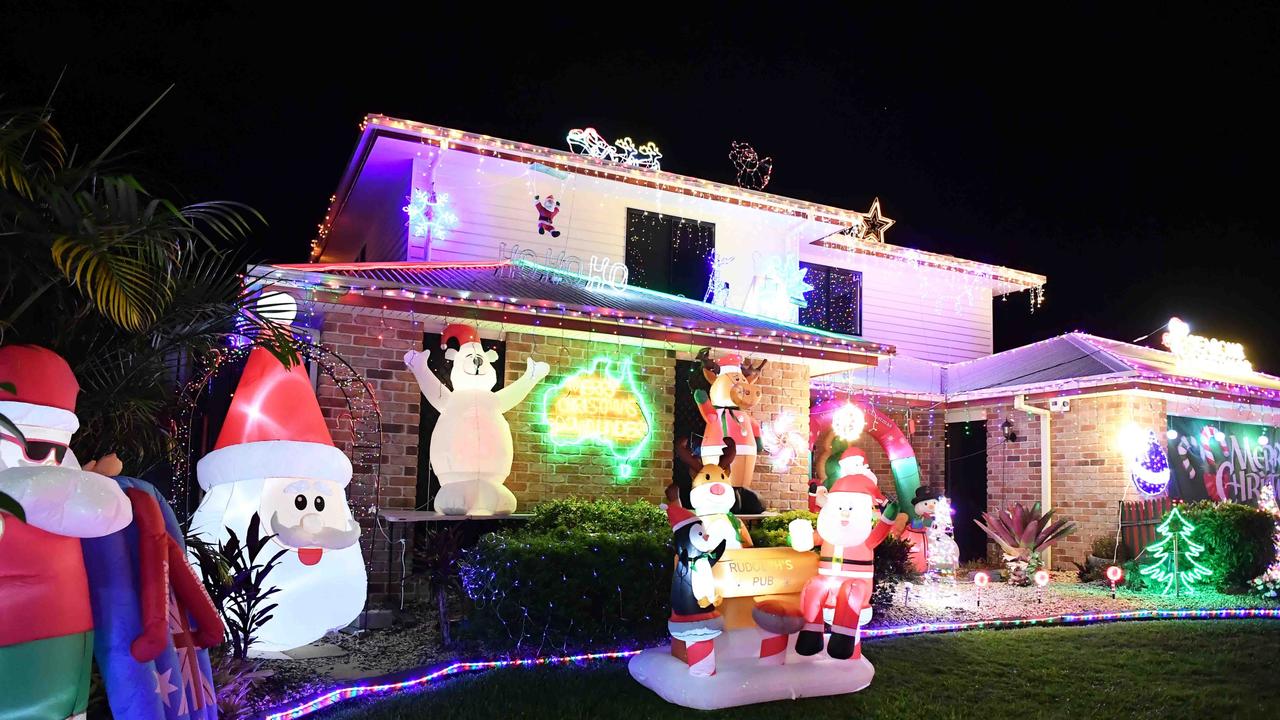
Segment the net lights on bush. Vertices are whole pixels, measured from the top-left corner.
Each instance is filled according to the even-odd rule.
[[[458,216],[448,209],[449,197],[447,193],[437,193],[416,188],[412,190],[409,204],[402,208],[407,215],[410,234],[415,237],[427,237],[439,240],[445,239],[449,230],[458,224]]]
[[[860,631],[863,638],[882,638],[976,630],[1061,625],[1081,625],[1111,622],[1150,620],[1201,620],[1280,619],[1280,608],[1236,608],[1232,609],[1143,610],[1107,613],[1089,613],[945,623],[927,623],[881,628],[865,628]],[[506,668],[523,668],[583,664],[594,661],[624,659],[637,655],[638,649],[553,657],[543,657],[475,662],[457,662],[420,676],[393,683],[358,685],[333,690],[291,708],[265,715],[263,720],[293,720],[307,716],[346,700],[362,697],[423,689],[440,680],[463,673]]]

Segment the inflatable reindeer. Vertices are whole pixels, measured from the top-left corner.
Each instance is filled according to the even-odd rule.
[[[696,390],[694,396],[706,424],[700,453],[704,464],[717,464],[726,445],[725,438],[731,438],[736,444],[736,456],[731,464],[730,476],[733,487],[750,488],[757,454],[762,451],[759,423],[749,412],[761,399],[763,391],[757,384],[766,361],[762,360],[753,366],[749,360],[744,362],[736,354],[724,355],[718,363],[710,357],[710,348],[703,348],[696,356],[704,376],[711,386],[708,391]]]
[[[734,514],[734,509],[739,503],[737,492],[741,491],[731,485],[729,473],[736,454],[734,440],[726,437],[724,451],[716,464],[700,462],[689,449],[687,441],[681,438],[675,449],[676,456],[688,468],[691,478],[689,497],[692,508],[714,542],[724,541],[729,549],[752,547],[751,537],[745,526]]]

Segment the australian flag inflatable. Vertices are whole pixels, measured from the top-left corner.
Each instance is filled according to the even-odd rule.
[[[113,717],[134,720],[217,720],[217,705],[207,649],[222,643],[224,629],[215,607],[187,561],[184,541],[177,520],[162,495],[148,482],[118,476],[117,480],[133,505],[134,522],[121,531],[104,537],[82,540],[95,628],[94,654],[104,681]]]

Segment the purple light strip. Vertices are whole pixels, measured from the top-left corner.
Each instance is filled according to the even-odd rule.
[[[423,676],[399,682],[375,685],[360,685],[335,690],[290,709],[265,715],[264,720],[284,720],[304,717],[341,701],[367,695],[387,693],[425,686],[441,678],[465,672],[512,667],[521,667],[563,664],[630,657],[638,654],[640,650],[630,650],[555,657],[542,657],[510,660],[457,662]]]
[[[1139,610],[1122,612],[1069,614],[1050,616],[943,623],[924,623],[893,627],[864,629],[861,634],[863,638],[891,637],[983,629],[1059,625],[1080,625],[1096,623],[1164,619],[1195,619],[1199,620],[1260,618],[1280,620],[1280,608],[1238,608],[1232,609]],[[638,654],[639,649],[564,656],[491,661],[457,662],[422,676],[399,682],[375,685],[361,685],[337,689],[289,709],[265,715],[263,720],[291,720],[306,716],[345,700],[359,697],[424,687],[439,679],[460,673],[511,667],[526,667],[570,664],[590,661],[628,658]]]

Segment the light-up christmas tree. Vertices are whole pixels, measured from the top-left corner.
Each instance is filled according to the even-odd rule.
[[[1175,505],[1157,528],[1160,538],[1145,549],[1154,555],[1154,560],[1140,570],[1141,574],[1150,578],[1156,583],[1163,584],[1161,595],[1181,595],[1184,590],[1192,593],[1195,589],[1195,583],[1206,578],[1211,574],[1211,570],[1195,560],[1204,551],[1204,547],[1190,539],[1196,527],[1184,518],[1179,508]]]
[[[1277,554],[1277,558],[1263,574],[1252,581],[1256,590],[1266,597],[1274,598],[1280,596],[1280,505],[1278,505],[1274,486],[1268,484],[1261,487],[1259,491],[1258,508],[1268,512],[1276,519],[1276,528],[1273,538]]]

